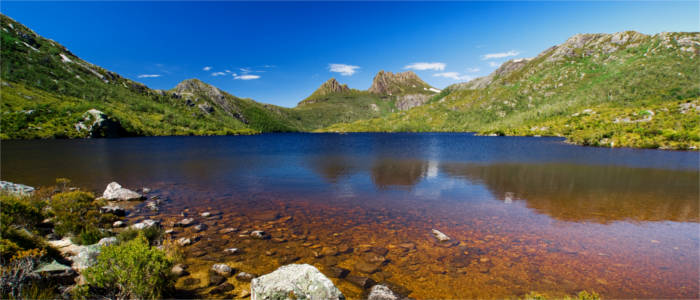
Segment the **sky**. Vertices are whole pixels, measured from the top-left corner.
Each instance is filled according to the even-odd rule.
[[[383,70],[397,72],[412,70],[428,83],[438,88],[489,74],[506,60],[534,56],[578,33],[609,33],[630,30],[651,34],[667,31],[700,31],[700,1],[629,2],[548,2],[526,1],[499,2],[166,2],[26,2],[2,1],[0,11],[44,36],[60,43],[82,59],[157,89],[171,89],[180,81],[190,78],[198,78],[234,95],[292,108],[332,76],[352,88],[368,89],[376,72]]]

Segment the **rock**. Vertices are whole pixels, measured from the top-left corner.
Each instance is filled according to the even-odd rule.
[[[253,279],[251,283],[251,295],[253,300],[290,298],[305,299],[344,299],[342,293],[333,285],[332,281],[323,275],[319,270],[312,266],[307,264],[293,264],[283,266],[271,273]]]
[[[81,247],[80,251],[74,256],[69,257],[73,262],[72,268],[79,272],[93,265],[97,262],[97,258],[100,252],[100,246],[96,245],[85,246]]]
[[[339,267],[334,266],[328,268],[327,272],[329,275],[330,276],[336,278],[342,278],[346,276],[350,271],[346,269]]]
[[[245,298],[250,296],[251,295],[249,290],[248,289],[244,289],[246,290],[242,290],[239,294],[238,297],[241,298]]]
[[[220,229],[220,233],[225,234],[231,233],[237,231],[237,229],[236,228],[228,227],[230,228],[225,228],[221,230]]]
[[[370,251],[377,254],[381,256],[385,256],[388,252],[388,249],[381,247],[373,247],[369,249],[371,250]]]
[[[99,210],[101,214],[109,213],[113,214],[117,216],[125,216],[127,211],[123,208],[115,205],[107,205],[106,206],[102,206]]]
[[[150,193],[151,189],[146,187],[143,187],[142,189],[142,193],[145,194],[146,194]]]
[[[103,194],[103,198],[110,200],[128,201],[129,200],[142,200],[143,196],[135,192],[128,189],[124,188],[116,182],[111,182],[105,190]]]
[[[250,233],[250,237],[254,238],[255,239],[265,239],[269,238],[269,234],[268,236],[267,233],[261,230],[255,230]]]
[[[198,108],[203,112],[207,114],[214,112],[214,108],[208,104],[206,103],[201,103],[203,104],[198,104]]]
[[[222,276],[229,277],[232,275],[233,269],[229,266],[225,264],[215,264],[211,267],[211,271],[217,274]]]
[[[200,214],[200,216],[205,218],[210,216],[213,215],[209,212],[204,212]]]
[[[69,286],[75,284],[75,280],[78,275],[78,273],[70,267],[59,263],[54,260],[50,263],[43,263],[35,270],[32,273],[40,276],[40,282],[49,283],[55,286]]]
[[[197,224],[199,225],[195,225],[193,228],[195,232],[200,232],[206,230],[208,228],[207,225],[203,224]]]
[[[373,263],[362,261],[359,262],[355,264],[355,269],[359,271],[364,273],[371,274],[376,272],[380,270],[381,266],[381,263]]]
[[[239,248],[228,248],[224,250],[224,253],[229,254],[239,254],[241,252]]]
[[[364,289],[366,289],[375,284],[375,281],[370,278],[362,276],[351,275],[347,275],[345,279],[351,283],[355,285]]]
[[[226,280],[226,278],[220,275],[216,274],[209,274],[209,286],[212,286],[219,285],[225,282]]]
[[[101,137],[118,137],[127,135],[126,131],[117,120],[111,118],[102,112],[96,109],[90,109],[83,114],[83,119],[74,125],[75,129],[78,131],[86,130],[88,133],[88,137],[96,138]]]
[[[194,224],[195,220],[192,218],[186,218],[179,221],[174,224],[175,227],[186,227],[191,225]]]
[[[422,94],[408,94],[406,95],[401,95],[396,98],[396,108],[401,111],[410,109],[414,107],[420,106],[427,102],[427,101],[431,99],[432,95]]]
[[[155,201],[150,201],[146,203],[146,207],[153,211],[157,211],[159,210],[158,205],[159,204]]]
[[[171,270],[171,274],[172,274],[176,277],[180,277],[185,276],[189,274],[186,270],[186,266],[181,264],[176,264],[178,265],[173,266]]]
[[[395,294],[392,290],[387,287],[383,285],[374,285],[371,289],[368,297],[367,300],[398,300],[400,299],[399,295]]]
[[[253,274],[245,272],[239,272],[235,277],[236,279],[240,281],[249,282],[257,276]]]
[[[183,237],[177,240],[176,241],[178,245],[183,247],[192,244],[192,240],[188,238]]]
[[[117,244],[118,241],[116,237],[106,237],[101,239],[100,239],[97,244],[102,247]]]
[[[150,220],[145,220],[136,224],[132,225],[131,228],[139,230],[142,230],[147,228],[156,227],[160,226],[160,221],[154,220],[152,220],[148,219]]]
[[[186,286],[190,286],[198,284],[201,282],[200,279],[189,277],[191,278],[186,278],[183,282],[184,285]]]
[[[222,294],[230,291],[235,289],[234,285],[233,285],[230,283],[225,282],[217,286],[210,291],[211,294]]]
[[[443,242],[447,242],[451,240],[451,238],[445,234],[436,229],[432,229],[432,233],[438,241]]]
[[[22,184],[18,184],[6,181],[0,181],[0,191],[6,192],[10,194],[17,195],[28,195],[34,192],[36,188]]]

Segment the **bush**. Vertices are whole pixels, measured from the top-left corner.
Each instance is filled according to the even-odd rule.
[[[82,245],[91,245],[97,243],[101,238],[109,236],[98,229],[93,227],[94,228],[83,229],[80,234],[72,238],[71,241],[74,243]]]
[[[7,265],[3,264],[0,270],[0,295],[4,299],[10,298],[19,299],[28,298],[27,295],[23,295],[36,276],[32,272],[39,263],[42,257],[47,254],[45,250],[33,249],[31,250],[23,251],[19,251],[16,255],[12,257]]]
[[[95,265],[85,270],[84,275],[91,292],[99,293],[108,298],[123,298],[156,299],[160,298],[172,288],[174,281],[170,273],[173,263],[164,251],[151,247],[143,234],[139,234],[136,238],[120,244],[104,247]]]
[[[94,197],[92,193],[78,191],[66,192],[57,194],[52,197],[51,204],[52,210],[55,216],[55,233],[61,236],[70,234],[77,235],[84,231],[96,228],[99,224],[100,216],[98,209],[98,205],[94,202]]]
[[[160,245],[162,241],[164,230],[160,227],[156,226],[152,226],[140,230],[136,229],[126,229],[118,234],[117,237],[119,243],[123,243],[132,240],[136,238],[140,235],[143,235],[149,243],[151,245]]]

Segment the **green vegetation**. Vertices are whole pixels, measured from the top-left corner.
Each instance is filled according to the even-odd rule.
[[[132,299],[160,299],[173,288],[174,280],[169,273],[173,265],[173,260],[163,251],[151,246],[143,234],[139,234],[136,238],[116,245],[104,247],[97,260],[95,265],[87,269],[84,273],[87,285],[78,289],[78,296],[92,298],[96,293],[107,298]]]
[[[622,44],[611,44],[611,35],[594,36],[572,54],[560,51],[575,46],[575,38],[530,60],[507,62],[491,75],[469,83],[450,86],[444,90],[442,99],[405,111],[394,113],[385,117],[333,125],[321,130],[329,132],[352,132],[367,131],[390,132],[406,131],[415,132],[438,131],[450,132],[471,131],[489,134],[564,136],[572,143],[599,146],[664,148],[675,149],[697,149],[700,145],[700,125],[698,110],[700,91],[700,66],[697,49],[688,50],[687,45],[700,41],[700,35],[696,33],[676,33],[647,36],[626,31],[629,40]]]

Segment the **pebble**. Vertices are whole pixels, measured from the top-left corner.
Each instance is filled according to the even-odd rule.
[[[193,224],[196,221],[192,218],[185,218],[175,223],[174,226],[179,227],[186,227]]]
[[[213,215],[209,212],[204,212],[200,214],[200,216],[205,218],[210,216]]]
[[[250,236],[255,239],[265,239],[269,237],[264,231],[260,230],[255,230],[250,233]]]
[[[174,276],[179,277],[185,276],[189,274],[185,269],[186,269],[186,266],[181,264],[178,264],[172,267],[171,272]]]
[[[224,253],[229,254],[239,254],[241,252],[239,248],[228,248],[224,250]]]
[[[345,277],[346,280],[355,285],[364,289],[366,289],[374,285],[376,282],[370,278],[362,276],[350,275],[349,275]]]
[[[438,241],[442,242],[446,242],[451,240],[451,238],[445,234],[436,229],[432,229],[432,233]]]
[[[195,232],[199,232],[203,231],[207,229],[207,225],[203,224],[198,224],[193,227],[193,228]]]
[[[257,276],[253,274],[245,272],[240,272],[235,276],[237,280],[247,282],[249,282]]]
[[[117,228],[124,227],[128,224],[126,222],[122,221],[115,221],[112,225],[112,227]]]
[[[211,271],[219,275],[228,277],[232,275],[233,269],[229,266],[225,264],[215,264],[211,267]]]
[[[225,234],[237,231],[237,229],[236,228],[228,227],[230,228],[225,228],[220,231],[220,233]]]
[[[191,239],[183,237],[177,240],[177,244],[184,247],[185,246],[192,244],[192,243]]]
[[[348,275],[351,272],[348,270],[340,267],[334,266],[333,267],[329,267],[327,271],[328,275],[335,278],[342,278]]]

